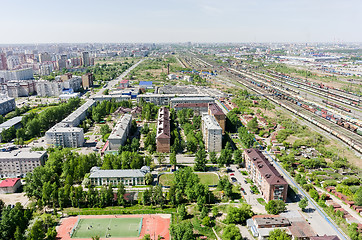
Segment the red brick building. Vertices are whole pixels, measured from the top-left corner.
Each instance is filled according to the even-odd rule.
[[[226,124],[226,115],[224,113],[216,103],[208,103],[208,114],[214,116],[216,120],[219,124],[222,129],[222,134],[226,133],[225,132]]]
[[[159,110],[158,114],[157,127],[156,140],[157,152],[163,152],[161,153],[170,152],[170,138],[171,140],[170,128],[169,109],[165,107],[161,107]]]
[[[288,184],[286,181],[264,155],[257,149],[251,149],[253,148],[244,150],[243,156],[245,163],[246,168],[251,178],[259,189],[264,198],[267,202],[271,200],[283,200],[285,203],[287,196]]]

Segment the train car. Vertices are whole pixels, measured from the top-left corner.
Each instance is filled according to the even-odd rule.
[[[356,133],[362,136],[362,128],[358,128],[356,132],[358,132]]]

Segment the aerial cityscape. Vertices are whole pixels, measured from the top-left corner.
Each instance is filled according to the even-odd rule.
[[[83,239],[144,240],[191,240],[202,239],[225,240],[362,240],[362,35],[357,26],[362,20],[360,1],[257,1],[154,1],[78,1],[48,2],[39,0],[35,6],[33,2],[1,2],[3,19],[10,19],[0,26],[0,150],[0,240],[79,240]]]

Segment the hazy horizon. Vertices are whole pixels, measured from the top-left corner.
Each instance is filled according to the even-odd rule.
[[[1,3],[3,23],[0,27],[0,45],[10,44],[85,43],[182,43],[187,42],[206,43],[362,43],[362,33],[359,29],[358,23],[362,22],[362,15],[360,11],[362,7],[362,1],[356,0],[339,1],[335,0],[306,0],[302,1],[288,0],[258,0],[254,1],[236,0],[219,1],[213,0],[190,0],[178,1],[174,0],[150,1],[138,0],[132,2],[111,0],[104,2],[91,0],[87,1],[72,1],[66,0],[59,2],[41,0],[35,1],[11,1],[5,0]]]

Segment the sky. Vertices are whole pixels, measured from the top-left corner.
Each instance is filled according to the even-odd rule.
[[[0,0],[0,44],[33,43],[83,43],[106,42],[117,43],[144,42],[151,43],[180,42],[340,42],[362,42],[362,0],[192,0],[57,0]]]

